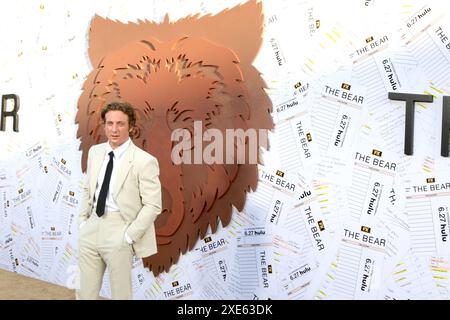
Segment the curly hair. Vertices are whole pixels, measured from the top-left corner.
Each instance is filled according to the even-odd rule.
[[[105,121],[105,117],[107,112],[117,110],[121,111],[127,115],[128,115],[128,119],[129,127],[132,128],[135,126],[136,122],[136,116],[134,108],[129,104],[127,103],[112,102],[104,106],[101,111],[101,118],[104,123]]]

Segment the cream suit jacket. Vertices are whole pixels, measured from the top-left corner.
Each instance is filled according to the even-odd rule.
[[[161,212],[161,187],[159,177],[159,167],[157,159],[148,153],[137,147],[131,142],[125,153],[119,169],[115,183],[113,186],[113,197],[120,210],[120,212],[128,227],[126,231],[129,237],[134,241],[133,248],[136,256],[140,258],[147,257],[156,253],[157,249],[154,221]],[[106,149],[106,143],[91,146],[88,155],[87,171],[88,181],[85,186],[83,204],[79,218],[79,224],[88,219],[92,213],[93,203],[96,186],[100,169],[104,160]]]

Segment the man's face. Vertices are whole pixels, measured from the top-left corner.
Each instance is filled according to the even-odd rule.
[[[128,119],[128,115],[123,112],[119,110],[110,110],[105,115],[105,133],[112,148],[114,149],[118,147],[128,140],[130,132],[130,129]]]

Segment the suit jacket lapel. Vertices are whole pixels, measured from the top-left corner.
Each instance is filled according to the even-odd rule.
[[[90,196],[92,200],[93,198],[95,193],[97,181],[98,181],[98,176],[104,159],[106,144],[103,148],[99,148],[98,153],[97,151],[94,155],[94,160],[93,158],[91,162],[92,168],[90,174]]]
[[[117,175],[113,191],[113,196],[116,201],[117,194],[119,193],[119,192],[132,165],[132,162],[134,157],[135,145],[131,142],[124,155],[118,172]]]

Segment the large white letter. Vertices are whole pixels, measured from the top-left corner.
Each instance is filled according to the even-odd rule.
[[[215,140],[204,148],[203,155],[203,161],[207,164],[224,164],[223,157],[223,136],[220,130],[212,128],[206,130],[203,136],[203,141],[212,141],[213,136]],[[214,155],[211,154],[214,152]]]
[[[181,137],[181,141],[172,148],[171,157],[172,162],[176,165],[185,164],[191,164],[191,150],[192,146],[191,143],[192,141],[190,132],[186,129],[177,129],[173,131],[172,130],[171,139],[172,142],[176,141],[178,142]]]

